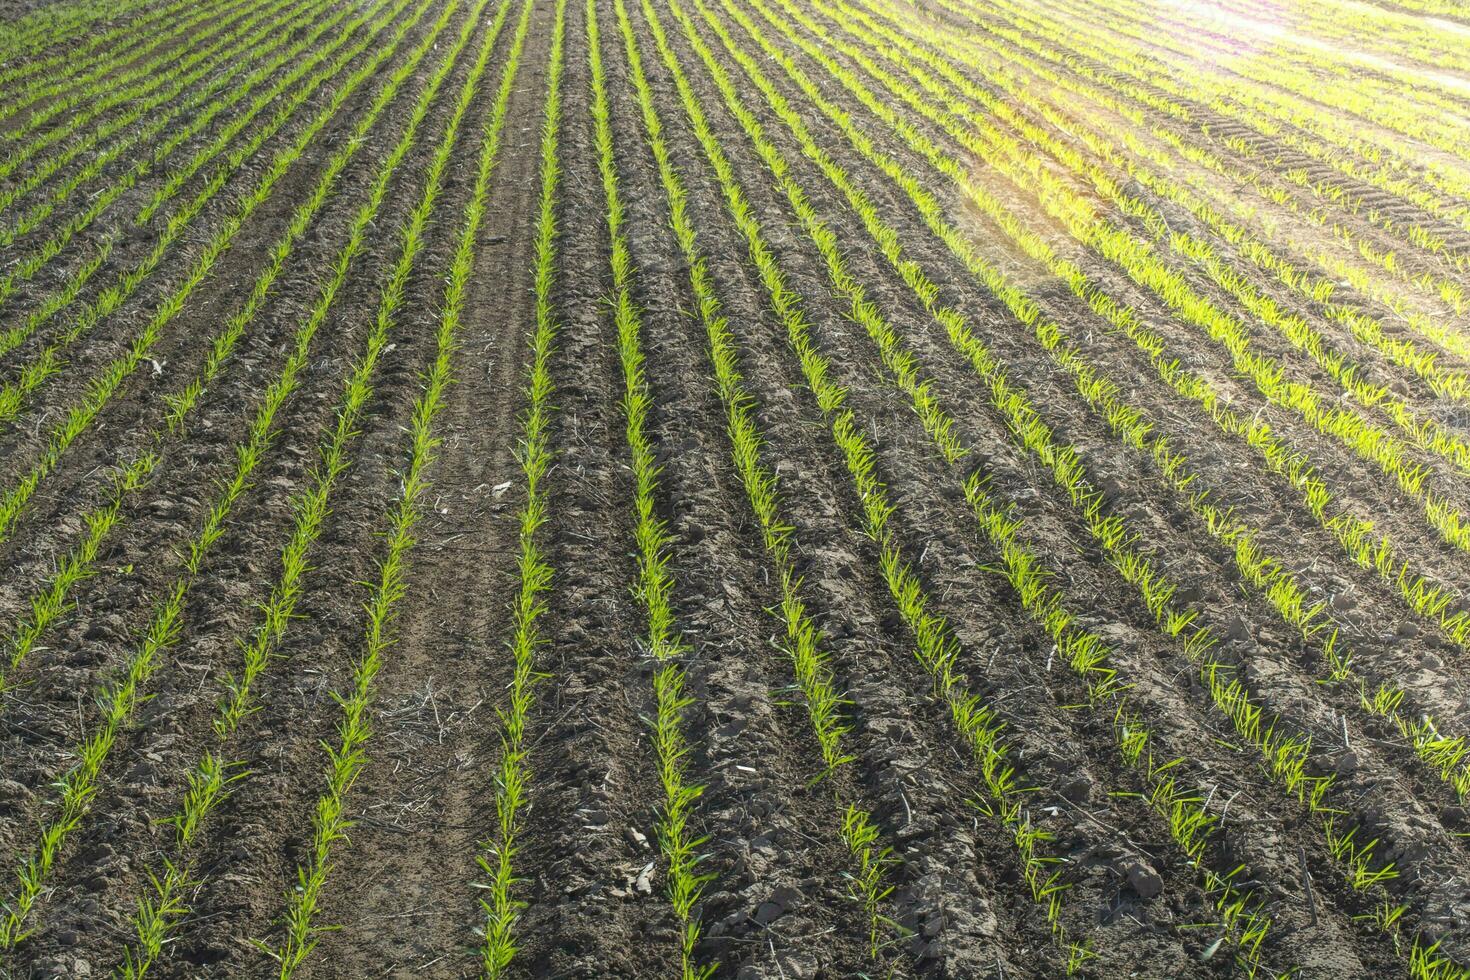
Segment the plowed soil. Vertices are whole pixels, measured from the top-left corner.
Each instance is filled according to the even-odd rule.
[[[1458,27],[1415,2],[1151,5],[1005,0],[316,0],[123,4],[0,2],[0,976],[437,977],[1460,978],[1470,973],[1470,300],[1470,66]]]

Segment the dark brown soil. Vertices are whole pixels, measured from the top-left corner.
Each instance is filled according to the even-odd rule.
[[[930,230],[906,193],[852,143],[730,11],[739,11],[1077,345],[1081,356],[1188,455],[1211,500],[1291,571],[1371,683],[1402,686],[1411,721],[1428,711],[1451,739],[1470,732],[1468,650],[1401,596],[1398,582],[1354,563],[1306,503],[1243,442],[1162,381],[1143,355],[802,48],[817,45],[1045,237],[1095,290],[1129,307],[1226,406],[1268,423],[1344,507],[1391,537],[1399,558],[1470,610],[1465,556],[1377,464],[1270,401],[1224,349],[1067,229],[1030,187],[883,88],[884,80],[824,38],[866,45],[825,8],[877,24],[992,93],[995,72],[1049,104],[1013,106],[1457,438],[1470,436],[1463,401],[1389,361],[1329,314],[1253,264],[1240,246],[1095,154],[1082,132],[1127,130],[1174,174],[1206,175],[1173,141],[1207,148],[1280,196],[1222,183],[1238,221],[1301,267],[1310,249],[1396,251],[1402,274],[1377,268],[1374,283],[1410,292],[1413,275],[1469,285],[1470,232],[1308,151],[1320,137],[1248,122],[1192,85],[1183,66],[1231,44],[1218,24],[1193,38],[1187,10],[1145,26],[1122,7],[1077,0],[1031,9],[1010,0],[823,0],[788,37],[781,0],[676,0],[821,219],[865,298],[893,329],[969,452],[946,463],[667,0],[650,1],[884,487],[895,547],[955,644],[954,683],[997,714],[1026,820],[1061,887],[1059,922],[1097,979],[1245,976],[1205,875],[1231,876],[1269,920],[1261,971],[1317,980],[1406,976],[1416,941],[1462,968],[1470,961],[1467,804],[1396,725],[1367,709],[1363,691],[1327,680],[1320,646],[1289,625],[1146,452],[1123,441],[1078,394],[1070,374]],[[850,762],[827,774],[786,645],[777,572],[734,464],[729,429],[686,259],[648,139],[614,2],[595,0],[657,450],[655,509],[670,534],[671,602],[689,699],[682,764],[699,791],[689,828],[706,875],[695,955],[717,978],[1057,978],[1068,962],[950,708],[917,657],[856,486],[657,46],[642,0],[626,11],[758,426],[761,461],[775,476],[802,594],[842,697]],[[84,978],[120,969],[140,900],[174,859],[190,870],[153,977],[270,977],[363,644],[367,589],[385,555],[388,511],[401,494],[409,422],[432,360],[443,292],[520,4],[513,1],[452,155],[297,603],[255,689],[255,709],[221,742],[210,725],[276,584],[303,494],[400,252],[401,233],[498,0],[487,7],[395,172],[241,498],[191,581],[177,635],[143,683],[25,924],[33,931],[0,954],[0,977]],[[512,671],[542,132],[556,4],[534,0],[453,360],[454,381],[434,421],[437,455],[408,557],[407,590],[371,695],[364,770],[346,795],[347,837],[334,842],[303,978],[478,976]],[[18,663],[0,655],[0,902],[60,810],[60,782],[103,721],[102,697],[134,657],[430,76],[475,5],[465,2],[367,134],[182,429],[162,426],[168,404],[204,367],[220,327],[247,299],[294,215],[381,86],[452,0],[431,0],[383,68],[351,96],[250,218],[127,379],[39,482],[0,542],[0,636],[10,636],[64,562],[81,562],[66,608]],[[521,903],[509,976],[601,979],[681,975],[678,923],[661,850],[663,791],[649,719],[656,715],[583,2],[567,2],[552,307],[549,516],[537,544],[553,569],[526,723],[525,797],[512,896]],[[1121,576],[1078,505],[1013,431],[990,391],[703,15],[714,17],[796,111],[1218,639],[1210,661],[1240,679],[1264,724],[1309,738],[1305,773],[1335,780],[1326,800],[1359,844],[1376,839],[1372,864],[1396,874],[1361,890],[1301,793],[1285,790],[1213,701],[1180,642]],[[273,101],[230,146],[283,114],[273,135],[224,177],[219,191],[113,315],[101,317],[0,431],[0,494],[9,494],[176,288],[215,231],[345,79],[416,7],[389,2],[384,33],[291,115]],[[23,322],[111,241],[111,255],[76,299],[0,359],[0,384],[10,384],[158,242],[172,206],[143,226],[131,220],[175,171],[216,136],[226,115],[199,129],[0,303],[0,328]],[[1151,728],[1152,775],[1120,751],[1115,703],[1090,694],[998,569],[1003,558],[979,530],[963,482],[976,473],[1020,530],[1078,628],[1091,630],[1128,690],[1120,701]],[[1024,134],[1009,134],[1048,173],[1236,317],[1283,377],[1336,400],[1331,375],[1092,183]],[[886,854],[878,952],[851,883],[859,869],[841,834],[844,804],[863,806]],[[43,226],[0,249],[0,273],[31,256],[152,148],[139,145],[64,194]],[[218,751],[238,777],[181,855],[169,820],[202,757]],[[1214,818],[1204,847],[1189,855],[1149,798],[1165,771]],[[93,555],[78,555],[118,471],[145,452],[159,453]],[[1408,447],[1406,459],[1455,508],[1470,508],[1465,472],[1448,458]],[[1431,349],[1389,305],[1342,284],[1332,300],[1380,317],[1389,336]],[[1430,187],[1429,165],[1470,168],[1441,148],[1403,161],[1404,186]],[[1301,220],[1329,203],[1287,171],[1366,203],[1330,210],[1342,232]],[[1044,79],[1043,68],[1131,106],[1136,120]],[[158,1],[83,19],[100,33],[158,9]],[[1470,328],[1428,288],[1413,292],[1410,308]],[[20,200],[56,193],[89,159],[82,154]],[[1362,125],[1363,146],[1415,144],[1385,124]],[[0,0],[0,23],[51,8],[33,0]],[[901,63],[870,50],[871,62],[907,85],[921,85]],[[217,173],[214,159],[180,189],[187,201]],[[1412,222],[1446,241],[1442,253],[1417,246]],[[166,51],[209,43],[213,19]],[[0,68],[77,44],[64,36]],[[1254,86],[1249,62],[1214,69]],[[1341,404],[1392,430],[1386,412]]]

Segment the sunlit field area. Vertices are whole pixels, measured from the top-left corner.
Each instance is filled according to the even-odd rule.
[[[1470,955],[1470,4],[1454,0],[0,0],[0,978],[786,978],[1467,980]]]

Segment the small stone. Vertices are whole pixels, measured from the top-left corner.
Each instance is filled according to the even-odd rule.
[[[1117,501],[1124,493],[1124,485],[1114,477],[1105,475],[1097,478],[1097,485],[1105,500],[1111,503]]]
[[[788,909],[804,901],[805,896],[797,887],[787,885],[779,887],[771,894],[770,901],[781,905],[783,909]]]
[[[630,845],[639,850],[647,850],[649,846],[647,837],[636,829],[628,826],[624,831],[624,835]]]
[[[1122,868],[1130,886],[1142,899],[1151,899],[1162,893],[1164,884],[1162,877],[1158,872],[1141,859],[1133,859],[1124,864]]]
[[[1071,802],[1080,804],[1086,802],[1089,798],[1092,785],[1092,780],[1088,777],[1080,774],[1068,780],[1060,786],[1060,792],[1063,797]]]
[[[31,790],[19,782],[11,779],[0,779],[0,802],[23,802],[29,800],[32,795]]]
[[[93,640],[102,640],[121,636],[125,634],[125,625],[121,616],[116,613],[111,613],[101,617],[92,623],[84,634],[84,639]]]
[[[777,961],[781,968],[782,975],[793,980],[803,980],[817,975],[818,963],[813,955],[802,951],[784,950],[778,954]]]
[[[652,881],[654,869],[654,864],[651,862],[641,870],[634,883],[634,890],[641,895],[651,895],[653,890]]]
[[[756,922],[761,925],[769,925],[777,919],[785,912],[785,908],[776,902],[765,902],[758,906],[753,917]]]

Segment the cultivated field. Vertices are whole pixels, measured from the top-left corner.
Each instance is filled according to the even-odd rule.
[[[1468,978],[1470,963],[1470,9],[1444,0],[0,0],[0,977],[329,977]]]

